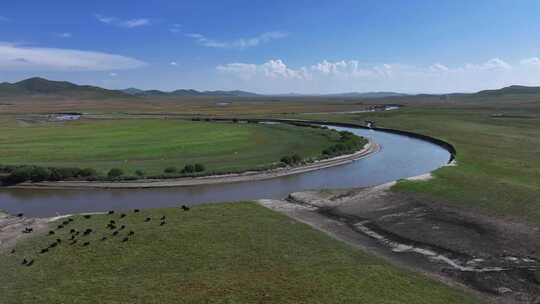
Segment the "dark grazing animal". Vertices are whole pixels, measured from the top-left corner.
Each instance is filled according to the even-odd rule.
[[[77,243],[77,240],[76,239],[74,240],[69,244],[72,245],[73,245]]]
[[[116,223],[115,220],[110,220],[109,223],[111,224],[115,224]]]
[[[74,240],[75,239],[75,235],[72,235],[70,239],[70,240]]]
[[[24,258],[22,262],[22,265],[26,265],[28,262],[26,258]]]
[[[111,234],[114,236],[118,235],[119,231],[115,231]]]
[[[109,215],[114,214],[114,211],[112,210],[110,211],[108,211],[108,213]]]
[[[43,248],[45,249],[41,249],[40,253],[43,254],[47,252],[48,252],[48,248]]]
[[[83,234],[83,235],[87,236],[85,235],[88,235],[93,232],[93,230],[89,228],[85,230]]]
[[[120,218],[122,218],[126,217],[126,214],[122,213],[120,216]]]
[[[166,219],[166,216],[163,216],[159,219],[163,221]]]
[[[57,246],[59,244],[55,242],[53,243],[49,246],[49,248],[53,248]]]
[[[134,231],[131,231],[127,234],[130,236],[134,235],[135,234]]]
[[[122,230],[126,228],[126,227],[127,226],[123,225],[118,229],[121,230]]]
[[[190,209],[191,208],[185,205],[182,205],[181,208],[185,211],[189,211]]]
[[[103,241],[107,240],[107,237],[105,236],[104,235],[101,239],[101,241]]]
[[[70,222],[73,222],[74,221],[73,218],[68,218],[69,223]]]
[[[145,222],[149,222],[151,219],[152,218],[148,217],[145,219]]]
[[[83,246],[87,246],[90,245],[90,242],[86,241],[88,242],[83,243]]]
[[[86,219],[90,219],[91,217],[91,215],[84,215],[83,217]]]
[[[29,233],[33,232],[33,228],[26,227],[22,232],[26,234]]]
[[[57,229],[61,229],[65,227],[63,225],[59,225],[58,224]]]
[[[167,222],[163,221],[160,223],[160,226],[164,226],[166,223]]]
[[[130,239],[128,237],[124,237],[122,241],[122,242],[126,242]]]
[[[62,241],[61,239],[56,239],[56,241],[59,245]]]
[[[51,230],[50,232],[49,230],[49,235],[54,235],[55,233],[55,232]]]
[[[63,221],[62,224],[63,225],[67,225],[71,222],[69,221],[65,220],[67,221]]]
[[[29,261],[26,265],[27,267],[28,265],[28,267],[33,265],[34,264],[34,260],[33,259]]]
[[[75,229],[71,229],[70,232],[72,234],[76,233],[76,230]]]
[[[138,209],[134,209],[133,212],[136,213],[140,212],[140,210]]]
[[[19,213],[18,212],[17,217],[22,217],[25,215],[23,213]]]
[[[14,250],[13,248],[10,253],[13,254],[16,252],[15,248]]]

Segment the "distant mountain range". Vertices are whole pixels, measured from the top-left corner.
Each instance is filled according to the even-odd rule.
[[[196,96],[239,97],[247,97],[268,96],[240,90],[224,91],[220,90],[214,91],[199,91],[191,89],[182,89],[169,92],[157,90],[142,90],[135,88],[130,88],[123,90],[110,90],[95,86],[81,85],[63,81],[53,81],[37,77],[36,77],[13,83],[0,83],[0,97],[8,97],[42,95],[79,98],[122,98],[143,97],[156,97],[160,96],[171,97]],[[485,90],[475,93],[435,94],[422,94],[414,96],[428,95],[433,96],[449,96],[453,95],[468,96],[494,96],[524,94],[540,94],[540,87],[535,87],[514,85],[499,89],[491,90]],[[278,96],[317,96],[372,99],[377,98],[387,98],[413,96],[411,95],[393,92],[367,92],[363,93],[355,92],[346,93],[318,95],[296,94],[274,95]]]
[[[540,87],[539,87],[513,85],[511,86],[505,87],[500,89],[490,90],[484,90],[477,93],[477,94],[482,95],[504,95],[525,94],[540,94]]]
[[[107,98],[116,97],[124,97],[127,95],[121,91],[110,90],[98,87],[85,85],[77,85],[69,82],[59,81],[52,81],[42,78],[35,77],[14,83],[0,83],[0,96],[7,96],[11,97],[33,95],[49,95],[71,97]]]
[[[212,96],[235,97],[249,97],[260,96],[257,94],[238,90],[230,91],[200,91],[188,89],[184,89],[167,92],[156,90],[143,90],[132,88],[121,90],[110,90],[99,87],[86,85],[78,85],[73,83],[62,81],[53,81],[37,77],[35,77],[13,83],[0,83],[0,97],[30,96],[35,95],[45,95],[66,97],[89,98],[130,98],[134,96],[168,96],[172,97],[189,96]]]
[[[169,92],[162,91],[156,90],[142,90],[135,88],[129,88],[121,91],[130,95],[139,96],[205,96],[244,97],[249,97],[260,96],[259,94],[243,91],[238,90],[228,91],[199,91],[191,89],[181,89]]]
[[[323,95],[326,96],[344,97],[365,98],[380,98],[395,97],[399,97],[408,96],[408,94],[392,92],[363,92],[365,93],[357,92],[348,92],[350,93],[329,94]]]

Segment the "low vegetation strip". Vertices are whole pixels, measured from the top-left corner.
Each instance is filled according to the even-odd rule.
[[[378,259],[350,247],[291,219],[252,203],[195,206],[188,211],[178,208],[115,212],[106,214],[65,218],[52,223],[48,231],[21,242],[15,248],[0,252],[0,303],[7,303],[150,303],[357,303],[475,303],[475,299],[422,276],[399,270]]]

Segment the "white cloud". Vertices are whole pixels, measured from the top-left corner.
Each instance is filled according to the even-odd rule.
[[[224,65],[220,65],[216,67],[217,70],[223,73],[228,73],[233,74],[243,79],[250,79],[256,75],[257,73],[257,65],[253,64],[237,63],[231,63]]]
[[[96,13],[95,18],[102,23],[116,26],[126,28],[133,28],[150,25],[150,20],[146,18],[129,19],[125,20],[117,18],[118,17],[105,16],[97,14]]]
[[[303,68],[296,70],[289,68],[282,60],[279,59],[275,60],[270,60],[260,65],[240,63],[233,63],[217,66],[217,70],[221,72],[234,74],[244,79],[249,79],[257,76],[261,76],[272,79],[281,79],[285,80],[292,79],[308,79],[310,76],[307,69]]]
[[[120,55],[91,51],[51,48],[26,47],[8,43],[0,43],[0,70],[65,70],[88,71],[103,71],[129,69],[141,67],[147,64],[136,59]]]
[[[114,72],[113,72],[109,73],[110,78],[111,77],[115,77],[119,75],[118,74]]]
[[[520,64],[524,66],[540,67],[540,58],[538,57],[534,57],[530,58],[527,58],[520,61]]]
[[[60,38],[64,38],[67,39],[72,38],[72,34],[68,32],[65,32],[61,33],[57,33],[54,35]]]
[[[178,63],[174,61],[173,61],[169,63],[171,64],[169,65],[174,66],[178,66]]]
[[[181,25],[179,24],[174,24],[170,27],[169,31],[173,33],[177,33],[181,32]]]
[[[282,39],[288,36],[288,33],[279,32],[273,31],[275,32],[267,32],[259,35],[255,37],[247,38],[242,38],[232,41],[221,41],[210,39],[205,36],[201,34],[196,33],[186,34],[186,36],[194,39],[201,45],[206,47],[217,48],[240,49],[244,49],[258,46],[258,45],[269,42],[273,40]]]
[[[216,66],[217,71],[238,77],[245,82],[244,89],[252,90],[278,92],[297,92],[318,93],[358,91],[389,90],[407,92],[442,92],[473,91],[488,88],[495,88],[513,84],[540,85],[540,73],[537,72],[540,67],[540,57],[531,57],[516,63],[507,62],[499,58],[495,58],[479,63],[472,63],[455,66],[451,66],[436,62],[430,65],[420,65],[397,63],[382,63],[372,64],[354,60],[329,61],[325,60],[307,66],[295,67],[288,66],[284,61],[278,59],[270,60],[260,64],[238,62]],[[227,81],[233,81],[234,77],[227,77]]]
[[[430,66],[430,70],[434,72],[441,72],[439,71],[445,72],[450,70],[447,66],[440,63],[436,63]]]

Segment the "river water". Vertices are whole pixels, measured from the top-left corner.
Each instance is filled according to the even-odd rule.
[[[449,152],[437,145],[421,140],[400,135],[373,130],[339,127],[331,127],[338,130],[346,130],[361,136],[370,138],[381,146],[381,151],[368,157],[348,164],[300,174],[265,180],[225,184],[191,186],[187,187],[143,189],[76,189],[64,190],[42,189],[0,189],[0,209],[12,214],[23,213],[28,216],[42,217],[83,212],[99,212],[113,209],[117,210],[137,208],[150,208],[174,206],[181,204],[194,205],[204,203],[236,201],[266,198],[275,199],[284,198],[290,193],[304,190],[361,187],[372,186],[403,178],[414,176],[430,172],[446,164],[450,157]]]

